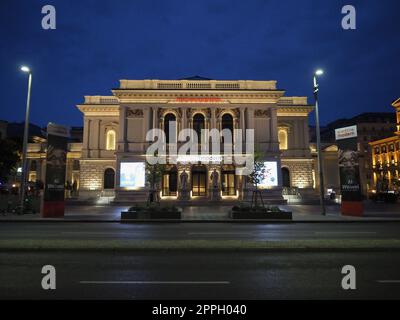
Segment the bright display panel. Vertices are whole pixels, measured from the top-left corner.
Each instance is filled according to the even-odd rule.
[[[278,186],[278,179],[277,162],[275,161],[268,161],[264,162],[264,164],[265,169],[264,178],[260,185],[261,188],[264,188]]]
[[[145,186],[145,162],[122,162],[120,165],[120,187],[133,188],[141,188]]]

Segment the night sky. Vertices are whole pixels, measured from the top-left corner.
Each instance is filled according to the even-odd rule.
[[[82,117],[75,105],[81,103],[84,95],[109,95],[111,89],[117,87],[120,79],[176,79],[197,75],[215,79],[278,80],[278,87],[286,90],[286,95],[309,96],[311,102],[313,70],[321,66],[326,72],[320,80],[320,102],[322,123],[368,111],[394,112],[389,103],[400,96],[400,38],[400,0],[331,1],[279,0],[274,1],[166,0],[73,0],[54,1],[22,0],[0,0],[0,36],[1,42],[0,77],[1,99],[0,118],[9,121],[24,121],[27,75],[19,71],[20,64],[28,64],[33,71],[32,105],[31,122],[44,126],[50,121],[68,125],[82,125]],[[41,7],[47,4],[53,4],[57,11],[57,30],[43,30],[41,26]],[[357,12],[357,29],[345,31],[341,26],[341,8],[347,4],[355,5]]]

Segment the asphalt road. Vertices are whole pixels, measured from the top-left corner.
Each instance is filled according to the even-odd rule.
[[[0,223],[0,240],[5,239],[78,239],[87,240],[116,239],[127,240],[131,239],[146,240],[184,240],[188,239],[197,240],[201,239],[228,240],[279,240],[302,239],[400,239],[400,222],[379,223],[304,223],[282,224],[258,224],[246,223],[242,224],[232,223],[172,223],[132,224],[110,223],[27,223],[24,222],[11,223]]]
[[[148,253],[51,252],[31,253],[21,252],[19,253],[0,253],[0,299],[201,299],[368,299],[387,299],[400,298],[400,252],[390,252],[363,253],[359,252],[333,253],[312,252],[308,253],[203,253],[154,252]],[[56,269],[56,290],[45,291],[41,287],[41,266],[52,264]],[[349,263],[356,268],[356,290],[345,291],[341,287],[341,268]]]
[[[335,251],[311,250],[298,252],[267,251],[181,251],[177,250],[127,251],[64,251],[60,250],[44,251],[0,251],[0,299],[206,299],[385,299],[400,298],[400,250],[386,251]],[[149,224],[92,223],[20,223],[0,223],[0,242],[7,239],[26,240],[34,239],[97,240],[181,240],[185,239],[218,241],[227,240],[256,240],[327,239],[400,239],[400,223],[305,223],[283,224],[183,223]],[[55,266],[57,275],[57,288],[54,292],[41,289],[41,267],[49,264]],[[347,292],[341,288],[341,267],[349,264],[356,267],[357,290]]]

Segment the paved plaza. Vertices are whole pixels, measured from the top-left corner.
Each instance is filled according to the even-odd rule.
[[[306,221],[356,221],[400,219],[400,204],[390,204],[366,202],[364,217],[349,217],[340,215],[340,205],[329,205],[326,207],[327,215],[321,216],[319,205],[280,205],[279,208],[293,213],[293,221],[297,222]],[[119,206],[106,204],[100,205],[70,205],[66,207],[64,220],[115,221],[119,221],[121,212],[129,209],[129,206]],[[229,212],[231,206],[192,206],[188,207],[182,207],[182,221],[192,221],[229,220]],[[4,214],[0,216],[0,221],[9,220],[34,220],[41,219],[39,214],[28,214],[22,215],[8,214]]]

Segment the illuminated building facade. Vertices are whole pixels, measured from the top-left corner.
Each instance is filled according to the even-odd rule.
[[[372,162],[373,174],[371,183],[372,187],[370,191],[374,192],[378,191],[379,192],[393,191],[400,192],[400,178],[400,98],[392,103],[392,105],[396,110],[397,127],[394,136],[376,141],[370,142],[370,144],[372,155]]]
[[[83,139],[82,143],[70,144],[69,166],[67,170],[67,180],[79,182],[79,198],[114,197],[116,202],[141,201],[146,200],[149,192],[144,171],[146,150],[153,143],[146,140],[146,135],[150,129],[159,128],[166,132],[166,140],[171,139],[168,129],[172,122],[176,122],[178,132],[188,127],[199,133],[202,129],[243,129],[243,146],[246,140],[245,129],[254,129],[255,148],[260,154],[268,169],[269,175],[268,180],[262,187],[263,198],[272,202],[283,201],[282,188],[297,188],[301,194],[314,194],[313,163],[310,151],[309,139],[308,116],[313,109],[307,102],[307,97],[286,97],[284,91],[276,88],[276,81],[255,81],[245,80],[231,81],[213,80],[195,76],[179,80],[120,80],[120,88],[113,89],[111,96],[85,96],[84,103],[76,105],[83,115],[84,122]],[[235,174],[236,163],[227,164],[222,152],[218,155],[212,154],[202,160],[214,160],[208,163],[189,163],[188,159],[178,158],[178,164],[168,164],[159,189],[161,200],[179,200],[182,187],[182,174],[187,175],[187,183],[190,194],[189,201],[211,199],[212,190],[218,189],[219,201],[238,199],[247,199],[252,188],[244,177]],[[223,138],[221,138],[221,150],[223,150]],[[185,142],[177,142],[178,148]]]

